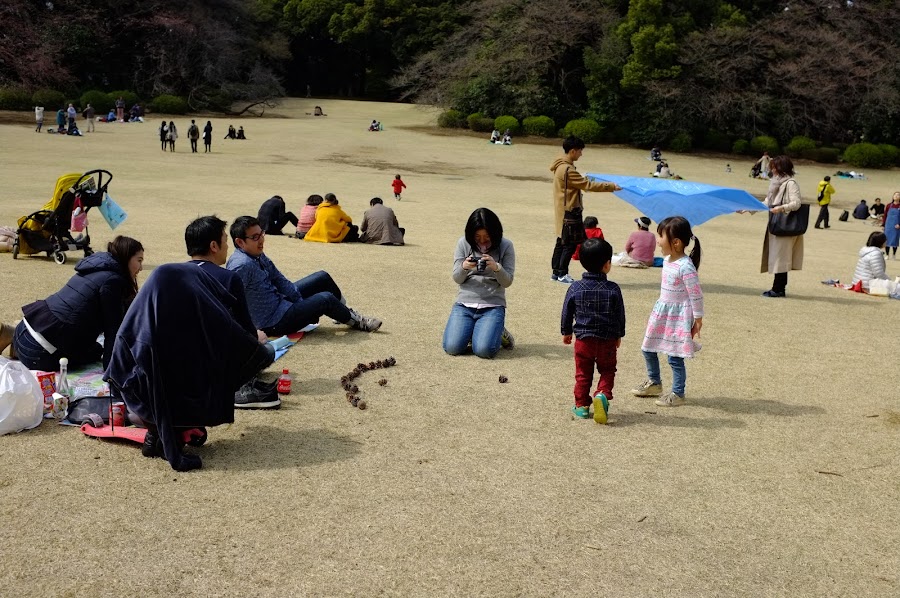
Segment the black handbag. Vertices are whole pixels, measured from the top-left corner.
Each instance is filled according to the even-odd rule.
[[[799,236],[804,234],[807,230],[809,222],[809,204],[801,204],[800,208],[794,211],[789,212],[769,213],[768,232],[775,236]],[[785,183],[784,195],[787,193],[786,185],[790,182],[790,180]]]
[[[586,240],[586,233],[582,216],[583,208],[577,208],[573,210],[568,210],[564,212],[561,239],[562,245],[578,245],[582,243]],[[568,177],[568,168],[565,174],[565,195],[567,195]]]

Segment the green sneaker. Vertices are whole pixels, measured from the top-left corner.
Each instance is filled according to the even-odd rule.
[[[594,413],[593,417],[595,422],[599,424],[607,424],[609,404],[607,398],[603,392],[599,392],[594,395],[593,402]]]
[[[582,419],[590,419],[591,415],[590,414],[590,407],[584,406],[580,407],[576,406],[572,408],[572,412],[575,417]]]

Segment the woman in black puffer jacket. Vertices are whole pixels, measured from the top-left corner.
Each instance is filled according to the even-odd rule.
[[[60,357],[68,358],[70,367],[77,367],[102,360],[104,369],[108,366],[117,332],[127,309],[137,293],[136,275],[142,270],[143,250],[141,243],[129,237],[118,236],[109,244],[106,253],[96,253],[81,260],[75,267],[76,273],[59,292],[22,308],[24,318],[15,329],[11,352],[29,369],[51,371],[58,370]],[[103,346],[96,341],[102,332],[104,336]],[[0,341],[0,352],[6,346]],[[5,331],[11,327],[2,324]]]

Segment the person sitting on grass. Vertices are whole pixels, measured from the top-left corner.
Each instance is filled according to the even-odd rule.
[[[853,218],[863,220],[868,219],[869,215],[869,209],[866,203],[866,200],[862,199],[860,203],[854,208],[853,214]]]
[[[873,218],[880,218],[884,215],[885,209],[885,205],[881,203],[881,198],[875,197],[873,205],[870,210]]]
[[[246,138],[244,130],[242,126],[239,126],[237,133],[236,139],[241,140],[245,140],[248,138]]]
[[[586,270],[581,280],[573,283],[568,289],[563,303],[561,330],[564,344],[571,344],[573,333],[575,337],[575,351],[576,378],[574,390],[575,405],[572,409],[574,416],[583,419],[590,418],[590,408],[593,403],[595,422],[602,424],[607,423],[608,401],[612,400],[617,360],[616,353],[625,334],[625,311],[623,298],[619,286],[606,278],[611,266],[612,248],[609,243],[601,239],[588,239],[582,245],[582,265]],[[599,374],[597,389],[591,394],[593,374],[595,367]]]
[[[350,216],[343,211],[339,204],[338,200],[334,194],[328,193],[317,209],[315,222],[305,235],[304,241],[328,243],[355,242],[359,241],[359,228],[353,224]]]
[[[626,242],[625,249],[626,254],[622,258],[618,265],[625,266],[642,266],[649,267],[653,266],[655,250],[657,245],[656,235],[649,231],[651,221],[646,215],[633,220],[637,225],[637,230],[632,232],[629,236]]]
[[[281,336],[294,333],[308,325],[316,323],[323,315],[354,329],[366,332],[376,332],[383,323],[376,318],[363,316],[346,306],[346,302],[339,288],[328,273],[319,271],[293,283],[287,280],[274,264],[264,253],[265,234],[256,218],[249,216],[241,216],[234,221],[229,229],[236,250],[228,260],[226,267],[237,274],[243,282],[247,301],[254,326],[269,336]]]
[[[229,125],[227,134],[226,135],[223,139],[231,139],[233,140],[237,138],[236,131],[233,125]]]
[[[298,225],[298,218],[291,212],[286,211],[286,204],[282,197],[278,195],[274,195],[263,203],[260,208],[257,217],[263,229],[267,235],[282,235],[283,228],[288,222],[292,223],[295,227]]]
[[[883,252],[887,238],[884,232],[878,231],[870,233],[866,245],[859,250],[859,259],[855,269],[852,285],[861,282],[864,289],[868,290],[870,281],[874,279],[880,279],[885,280],[889,279],[885,269],[885,256]]]
[[[381,198],[376,197],[369,201],[371,208],[365,212],[360,228],[361,232],[360,241],[364,243],[386,245],[404,245],[404,239],[405,229],[400,228],[395,213],[391,208],[384,206]]]
[[[315,224],[316,218],[316,214],[318,207],[323,201],[322,196],[315,194],[309,196],[305,204],[301,209],[296,228],[296,238],[303,239],[311,227]]]

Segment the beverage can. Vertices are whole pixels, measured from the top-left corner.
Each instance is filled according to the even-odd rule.
[[[52,417],[58,421],[60,421],[65,418],[67,412],[69,400],[67,396],[55,392],[52,396],[52,400],[51,413]]]
[[[125,424],[126,407],[124,402],[114,402],[110,404],[109,413],[109,418],[110,422],[113,427],[119,426],[124,428]]]

